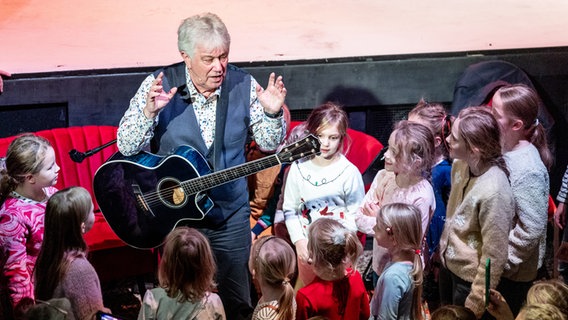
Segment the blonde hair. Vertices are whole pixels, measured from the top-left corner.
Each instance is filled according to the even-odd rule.
[[[251,249],[251,254],[249,260],[249,268],[254,271],[256,276],[262,278],[265,283],[274,288],[282,288],[282,293],[278,301],[278,306],[276,320],[282,320],[291,319],[295,316],[294,303],[294,289],[290,282],[294,275],[296,266],[296,256],[293,250],[285,240],[272,236],[264,236],[255,241]]]
[[[440,307],[433,312],[431,316],[431,320],[477,320],[477,318],[473,311],[469,309],[464,306],[456,305],[446,305]]]
[[[530,320],[566,320],[568,316],[564,313],[553,304],[541,303],[535,304],[528,304],[523,307],[520,311],[517,319]]]
[[[335,290],[335,286],[332,294],[338,300],[338,313],[343,314],[345,310],[349,291],[349,279],[345,276],[346,268],[355,267],[358,259],[363,250],[362,244],[354,232],[350,231],[338,221],[330,218],[322,217],[312,222],[309,229],[308,242],[308,250],[316,275],[324,280],[340,280],[339,287],[343,290]]]
[[[409,172],[417,172],[421,176],[425,178],[429,178],[431,173],[431,168],[433,163],[435,150],[434,141],[434,134],[429,128],[422,124],[403,120],[395,124],[392,134],[394,142],[394,147],[398,150],[397,154],[393,154],[397,162],[400,162]]]
[[[164,288],[169,298],[177,298],[179,302],[189,301],[192,302],[198,302],[211,290],[215,287],[214,278],[216,271],[216,265],[210,245],[206,237],[198,231],[192,228],[186,227],[177,227],[169,233],[166,239],[164,247],[163,256],[158,271],[158,277],[160,286]]]
[[[390,236],[394,239],[396,245],[394,250],[414,256],[413,257],[413,266],[411,270],[410,275],[413,281],[413,302],[412,306],[414,318],[421,319],[422,315],[421,303],[423,276],[423,271],[422,260],[419,254],[422,246],[422,235],[421,214],[419,209],[414,205],[402,203],[393,203],[382,206],[376,218],[377,222],[377,228],[385,228]]]
[[[8,196],[17,186],[25,181],[26,175],[39,173],[43,168],[43,164],[47,151],[51,146],[50,142],[45,138],[28,133],[19,136],[11,142],[7,150],[5,162],[5,168],[0,171],[1,176],[0,181],[0,206]]]
[[[559,308],[563,313],[568,314],[568,285],[561,281],[557,279],[551,279],[549,280],[537,282],[531,286],[527,294],[527,304],[531,304],[542,303],[552,304]]]

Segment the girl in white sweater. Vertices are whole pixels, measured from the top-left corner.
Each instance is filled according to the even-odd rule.
[[[311,267],[307,263],[308,258],[307,239],[309,224],[323,216],[339,220],[351,231],[356,231],[355,218],[355,213],[364,195],[364,185],[360,171],[343,154],[345,147],[344,141],[347,137],[348,120],[347,115],[338,105],[328,102],[314,109],[306,121],[306,130],[320,138],[320,155],[293,163],[290,167],[284,191],[283,209],[286,225],[292,242],[295,246],[298,260],[299,276],[296,289],[311,282],[315,276]]]
[[[552,164],[552,158],[551,153],[547,146],[546,133],[542,125],[537,119],[539,104],[539,98],[535,91],[524,85],[508,85],[497,90],[492,101],[492,112],[498,123],[502,133],[501,138],[502,151],[510,173],[510,181],[515,201],[515,208],[514,223],[509,238],[508,260],[498,289],[508,302],[514,315],[517,315],[533,282],[537,277],[537,269],[541,267],[545,252],[546,238],[546,229],[548,217],[549,177],[547,168]]]

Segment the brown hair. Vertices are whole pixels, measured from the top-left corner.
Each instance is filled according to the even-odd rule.
[[[478,156],[477,163],[494,165],[502,169],[509,177],[509,171],[503,158],[500,140],[500,131],[498,123],[490,111],[487,107],[476,106],[474,107],[468,107],[461,110],[458,116],[459,123],[458,130],[460,136],[464,141],[466,149],[471,153],[476,148],[479,152],[475,153]]]
[[[438,103],[429,103],[422,98],[418,103],[409,113],[409,119],[412,117],[416,117],[423,121],[423,123],[433,131],[434,137],[439,137],[441,141],[440,145],[436,147],[436,153],[442,155],[445,159],[449,158],[449,148],[446,139],[451,132],[452,117],[447,112],[444,106]]]
[[[343,314],[345,310],[349,291],[349,280],[345,275],[346,269],[350,267],[355,268],[357,261],[363,250],[362,244],[354,232],[350,231],[338,221],[330,218],[320,218],[311,223],[308,236],[308,251],[311,258],[315,274],[323,279],[328,281],[339,280],[337,288],[334,284],[333,294],[339,303],[338,306],[338,313]]]
[[[164,288],[169,298],[178,298],[178,302],[198,302],[215,286],[214,279],[216,268],[212,250],[206,237],[198,231],[192,228],[183,226],[176,228],[170,232],[166,238],[163,255],[158,271],[158,277],[160,286]]]
[[[423,271],[422,260],[419,254],[422,247],[422,220],[420,210],[414,205],[402,203],[392,203],[382,206],[377,216],[377,225],[386,228],[390,228],[392,235],[396,244],[395,250],[411,255],[413,258],[413,266],[410,273],[413,283],[413,294],[412,311],[415,319],[422,319],[422,306],[421,302],[423,277]]]
[[[19,136],[11,142],[7,150],[5,162],[5,168],[0,173],[0,206],[8,196],[17,186],[25,181],[25,176],[29,174],[35,174],[42,170],[42,164],[47,151],[51,146],[50,142],[45,138],[28,133]]]
[[[87,250],[87,245],[83,237],[81,225],[87,220],[93,204],[89,192],[81,187],[71,187],[59,191],[52,195],[47,203],[45,215],[44,230],[44,237],[40,252],[36,262],[34,273],[35,277],[35,294],[37,299],[47,300],[52,298],[55,289],[64,277],[71,262],[77,257],[84,256]]]
[[[434,156],[435,149],[434,144],[434,136],[432,131],[424,125],[419,123],[403,120],[396,123],[392,134],[394,137],[394,143],[398,153],[393,155],[397,161],[406,164],[406,169],[412,172],[419,172],[422,177],[426,178],[430,177]]]
[[[274,288],[282,288],[283,292],[278,301],[278,306],[276,320],[282,320],[291,319],[295,316],[294,303],[294,289],[290,282],[294,275],[296,264],[296,256],[293,250],[285,240],[272,236],[266,236],[257,239],[252,246],[249,262],[249,268],[255,272],[256,276],[262,278],[266,284]]]
[[[515,84],[513,85],[507,85],[500,88],[494,93],[500,97],[506,114],[511,117],[522,121],[524,126],[525,138],[533,144],[538,149],[542,161],[549,170],[553,162],[553,157],[547,142],[546,132],[543,126],[538,120],[539,105],[541,104],[538,94],[531,88],[522,84]]]
[[[347,135],[348,123],[348,117],[346,112],[337,104],[331,102],[327,102],[312,110],[305,123],[306,129],[311,133],[317,136],[322,130],[329,126],[336,125],[341,136],[340,146],[343,143],[343,150],[338,150],[344,154],[347,153],[350,147],[351,143],[350,137]],[[344,138],[348,137],[347,143],[344,144]]]

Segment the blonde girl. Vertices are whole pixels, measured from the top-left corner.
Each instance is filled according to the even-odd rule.
[[[312,223],[309,234],[308,249],[310,258],[309,262],[313,267],[316,276],[313,282],[302,288],[297,293],[297,320],[304,320],[316,316],[323,316],[330,320],[341,319],[355,319],[368,320],[370,315],[368,296],[360,274],[355,268],[357,261],[363,250],[362,245],[354,232],[346,228],[339,221],[329,218],[321,218]]]
[[[345,140],[347,139],[348,117],[342,108],[332,103],[325,103],[312,111],[305,123],[307,131],[317,136],[321,143],[320,154],[314,157],[296,162],[291,165],[286,180],[282,207],[284,214],[286,227],[296,250],[299,272],[299,280],[296,284],[297,289],[313,280],[315,275],[307,263],[308,254],[307,247],[310,224],[322,217],[329,217],[342,221],[349,230],[356,231],[355,214],[364,195],[364,185],[360,171],[343,154]]]
[[[412,205],[401,203],[394,203],[383,206],[376,217],[377,222],[374,228],[376,242],[382,247],[386,248],[392,260],[386,266],[381,275],[376,286],[371,304],[371,312],[375,319],[423,319],[421,304],[423,267],[420,255],[422,243],[422,237],[421,214],[418,208]]]
[[[252,316],[252,320],[291,320],[295,319],[296,311],[296,306],[294,298],[294,290],[290,282],[294,275],[296,264],[296,257],[294,252],[290,246],[285,240],[272,236],[258,238],[253,244],[249,261],[249,269],[260,290],[261,296],[255,309]]]
[[[57,182],[59,167],[56,162],[55,153],[48,140],[44,138],[30,134],[25,134],[14,139],[8,148],[5,163],[5,168],[0,171],[0,264],[2,270],[0,274],[0,312],[8,316],[20,316],[34,302],[34,290],[32,272],[43,241],[45,208],[47,201],[57,190],[54,186]]]
[[[407,121],[399,121],[390,136],[388,149],[385,155],[385,168],[377,173],[369,190],[365,196],[357,216],[357,226],[360,231],[366,234],[374,234],[373,228],[376,223],[376,216],[380,208],[386,204],[398,202],[412,204],[419,208],[421,215],[421,224],[423,234],[427,229],[430,219],[436,207],[434,192],[432,186],[428,180],[431,171],[434,152],[434,137],[432,131],[427,127],[421,124]],[[382,247],[374,239],[372,265],[376,280],[390,259],[387,249]]]

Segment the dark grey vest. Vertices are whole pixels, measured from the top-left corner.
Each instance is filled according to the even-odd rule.
[[[227,75],[222,85],[219,99],[217,103],[215,135],[211,148],[207,148],[202,138],[189,93],[186,85],[185,68],[185,63],[178,63],[154,72],[155,77],[162,71],[164,72],[164,90],[169,91],[171,87],[178,87],[178,91],[167,106],[160,113],[158,126],[156,127],[152,141],[152,152],[162,155],[167,155],[181,145],[190,145],[202,154],[207,159],[214,172],[239,165],[245,162],[245,144],[249,135],[250,113],[250,103],[251,75],[230,64],[227,69]],[[224,221],[238,211],[243,214],[250,214],[246,178],[241,178],[237,180],[211,189],[209,195],[215,205],[209,214],[216,221]],[[209,224],[202,227],[211,227]]]

